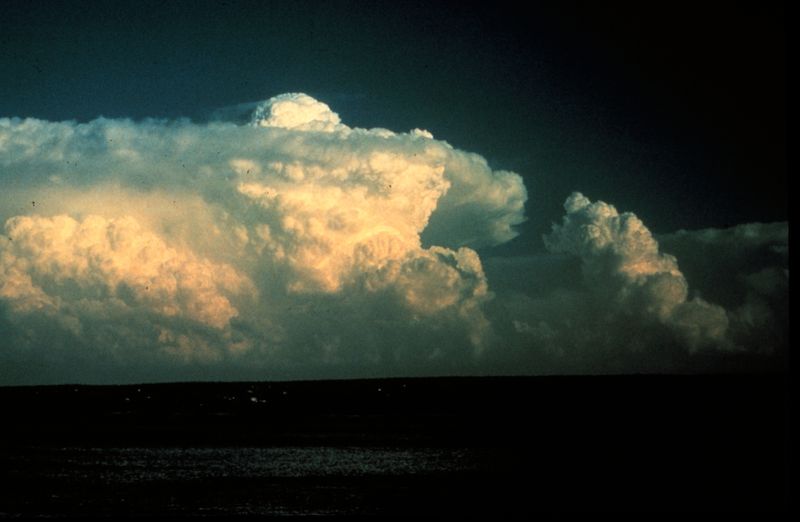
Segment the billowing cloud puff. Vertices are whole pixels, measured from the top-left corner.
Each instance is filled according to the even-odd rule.
[[[619,214],[613,206],[600,201],[593,203],[580,193],[573,193],[564,204],[566,214],[562,224],[553,226],[553,232],[545,238],[545,244],[551,252],[573,254],[581,258],[584,275],[590,281],[593,288],[606,290],[610,306],[635,311],[671,327],[680,335],[685,337],[691,348],[721,341],[728,326],[725,311],[698,298],[688,300],[688,285],[679,268],[675,257],[660,252],[658,244],[644,224],[632,213]]]
[[[79,221],[63,214],[50,218],[35,216],[18,216],[7,221],[5,229],[8,241],[0,253],[0,296],[8,302],[15,313],[67,310],[86,300],[108,301],[112,300],[133,308],[141,307],[164,316],[180,316],[217,328],[224,328],[238,313],[227,296],[252,292],[252,283],[230,266],[199,259],[191,252],[170,247],[159,237],[146,231],[132,218],[107,219],[93,215]]]
[[[65,341],[65,349],[103,360],[105,346],[117,346],[114,357],[168,365],[194,361],[224,361],[261,369],[263,378],[279,376],[293,367],[327,363],[382,368],[407,364],[445,368],[456,360],[467,366],[484,350],[491,330],[481,307],[490,296],[480,259],[470,246],[501,243],[514,236],[513,225],[521,222],[526,190],[517,174],[492,171],[481,157],[458,150],[418,129],[406,134],[346,127],[328,106],[304,94],[286,94],[257,105],[249,126],[220,122],[96,120],[85,123],[0,119],[0,166],[4,189],[0,202],[6,237],[0,245],[0,301],[15,358],[50,350],[36,331],[44,322]],[[436,226],[446,241],[423,247],[421,236],[439,209],[445,209]],[[133,331],[125,325],[142,323]]]
[[[345,130],[346,126],[342,125],[339,116],[331,110],[329,106],[303,93],[290,93],[274,97],[259,105],[254,112],[252,118],[252,125],[264,127],[274,127],[287,129],[332,132],[336,130]]]

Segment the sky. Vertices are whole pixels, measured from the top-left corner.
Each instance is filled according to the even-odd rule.
[[[6,2],[0,20],[0,296],[0,384],[82,383],[376,377],[381,376],[717,372],[785,368],[788,342],[788,210],[785,122],[786,46],[783,6],[769,3],[743,8],[723,4],[652,6],[631,2],[594,3],[418,2]]]

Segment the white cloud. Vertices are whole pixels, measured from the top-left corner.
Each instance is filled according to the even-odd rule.
[[[685,339],[692,350],[708,345],[719,345],[728,327],[728,321],[724,310],[699,298],[688,299],[688,285],[674,256],[660,252],[658,244],[644,224],[632,213],[619,214],[613,206],[600,201],[593,203],[580,193],[573,193],[564,204],[566,214],[561,225],[553,225],[553,232],[544,238],[547,246],[552,252],[573,254],[581,258],[585,277],[590,280],[593,288],[605,288],[611,306],[633,310],[646,317],[650,317],[672,328]]]
[[[635,214],[618,212],[612,205],[574,193],[566,200],[564,217],[543,240],[551,253],[528,258],[490,259],[486,262],[488,277],[497,295],[488,314],[496,330],[502,331],[512,354],[507,355],[512,361],[527,360],[526,370],[583,372],[690,371],[695,365],[693,357],[722,359],[786,349],[788,320],[787,224],[751,224],[724,230],[681,231],[661,238],[662,246]],[[682,270],[685,260],[691,279]],[[663,250],[680,254],[677,258]]]
[[[249,123],[98,119],[85,123],[0,118],[0,220],[5,223],[0,256],[0,382],[329,377],[408,374],[631,371],[685,369],[693,354],[755,352],[757,347],[786,345],[788,286],[786,226],[751,224],[727,231],[683,231],[656,239],[637,217],[575,193],[565,202],[566,215],[546,239],[549,255],[481,260],[474,249],[499,244],[516,237],[515,226],[523,221],[527,192],[519,174],[492,170],[482,156],[461,151],[417,128],[407,133],[347,127],[327,105],[303,94],[289,94],[234,109],[254,109]]]
[[[64,214],[49,218],[34,216],[19,216],[8,220],[4,229],[8,239],[0,258],[0,297],[8,301],[14,312],[53,311],[68,309],[77,302],[89,300],[120,300],[133,309],[141,307],[164,316],[181,316],[217,328],[223,328],[239,313],[227,296],[255,292],[249,279],[230,266],[199,259],[191,252],[170,247],[158,236],[141,228],[140,224],[133,218],[108,219],[93,215],[78,221]]]
[[[237,362],[278,374],[281,368],[329,363],[384,368],[412,361],[419,366],[469,365],[485,346],[491,330],[480,306],[490,297],[479,257],[468,245],[494,244],[513,237],[512,225],[521,222],[525,192],[519,175],[492,171],[479,156],[460,151],[416,128],[408,134],[346,127],[328,106],[302,93],[274,97],[257,106],[249,126],[219,122],[96,120],[84,124],[0,118],[0,175],[5,189],[0,197],[0,215],[6,222],[6,240],[0,243],[1,299],[15,336],[15,350],[46,357],[50,348],[33,330],[44,320],[65,340],[65,348],[99,359],[107,356],[99,346],[117,346],[115,357],[179,366],[187,361]],[[446,245],[423,247],[420,237],[440,208],[445,209],[436,226],[449,239]],[[390,336],[395,347],[375,349]],[[134,333],[124,324],[141,324]]]
[[[348,129],[341,122],[339,115],[332,111],[328,105],[302,93],[286,93],[272,98],[257,107],[253,114],[251,122],[254,126],[310,131],[330,132]]]

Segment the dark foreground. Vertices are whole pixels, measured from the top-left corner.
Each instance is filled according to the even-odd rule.
[[[479,378],[407,379],[280,383],[208,383],[124,386],[72,386],[0,388],[4,422],[0,432],[0,516],[233,516],[353,515],[478,517],[509,518],[544,511],[631,510],[668,511],[772,511],[788,509],[789,434],[786,374],[752,376]]]

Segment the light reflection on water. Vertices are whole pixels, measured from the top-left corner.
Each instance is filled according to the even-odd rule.
[[[301,514],[367,514],[402,508],[409,499],[428,494],[429,485],[444,484],[479,470],[477,450],[465,448],[327,447],[222,448],[212,447],[168,448],[130,447],[112,448],[30,448],[3,456],[7,475],[13,479],[13,491],[0,492],[0,514],[47,516],[65,514],[238,514],[261,515]]]
[[[476,463],[472,451],[462,448],[329,447],[204,448],[62,448],[49,455],[40,455],[46,462],[42,471],[52,477],[83,479],[98,479],[108,482],[129,482],[159,480],[186,480],[229,477],[242,478],[347,477],[451,473],[475,470]]]

